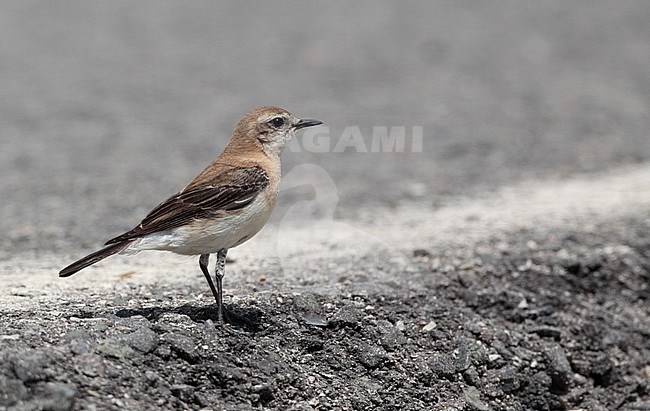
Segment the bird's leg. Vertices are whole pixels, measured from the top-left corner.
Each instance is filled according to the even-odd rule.
[[[217,261],[215,265],[215,276],[217,284],[217,291],[218,295],[217,299],[218,311],[218,321],[223,324],[223,304],[222,300],[223,294],[222,284],[222,280],[225,274],[225,270],[226,256],[228,250],[224,248],[220,250],[217,254]]]
[[[201,254],[199,260],[199,264],[202,271],[218,304],[219,304],[220,300],[219,294],[216,289],[208,269],[209,258],[209,254]]]

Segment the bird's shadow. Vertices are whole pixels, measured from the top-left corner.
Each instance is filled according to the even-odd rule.
[[[196,306],[189,304],[185,304],[177,307],[151,307],[127,309],[120,309],[114,314],[118,317],[125,318],[136,316],[141,316],[153,322],[159,320],[164,314],[171,313],[186,315],[193,321],[202,323],[208,320],[218,323],[218,312],[216,304],[205,306]],[[263,313],[259,308],[247,307],[227,308],[224,304],[224,322],[232,326],[250,331],[258,331],[262,325],[262,317]]]

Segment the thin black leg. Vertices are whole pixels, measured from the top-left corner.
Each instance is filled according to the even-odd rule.
[[[201,269],[203,273],[218,304],[220,303],[220,293],[216,289],[208,269],[209,258],[209,254],[201,254],[199,260],[199,264]]]
[[[225,274],[225,266],[227,251],[227,249],[221,249],[217,254],[217,261],[215,267],[215,276],[217,284],[217,290],[218,296],[217,300],[218,310],[218,321],[222,323],[223,321],[223,304],[222,299],[223,293],[222,284],[222,280]]]

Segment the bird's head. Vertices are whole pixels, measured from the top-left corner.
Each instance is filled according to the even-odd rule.
[[[269,106],[265,106],[254,109],[246,114],[237,125],[234,131],[229,145],[254,147],[252,146],[260,147],[268,156],[279,156],[286,145],[299,129],[319,125],[323,122],[311,119],[300,119],[296,117],[289,112],[281,108]]]

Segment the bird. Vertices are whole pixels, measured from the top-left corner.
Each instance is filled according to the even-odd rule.
[[[199,266],[208,283],[217,305],[218,323],[224,322],[223,291],[222,286],[228,250],[240,245],[258,233],[269,219],[278,195],[281,177],[281,154],[285,146],[295,135],[298,130],[323,124],[320,120],[298,118],[283,108],[271,106],[262,106],[249,111],[237,124],[224,150],[201,172],[182,189],[156,206],[136,227],[107,241],[105,247],[84,257],[62,269],[59,273],[59,277],[68,277],[114,254],[132,255],[144,250],[168,251],[183,255],[199,256]],[[215,274],[216,286],[208,270],[210,254],[216,254]]]

